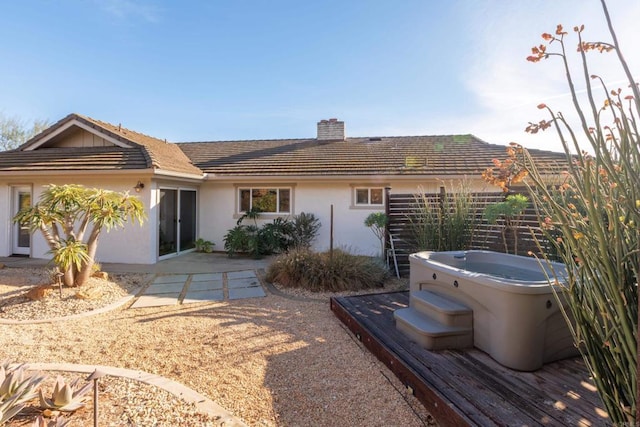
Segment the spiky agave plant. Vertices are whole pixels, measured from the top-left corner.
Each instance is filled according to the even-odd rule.
[[[35,374],[27,374],[23,365],[16,365],[12,366],[6,361],[0,364],[0,424],[2,424],[20,412],[24,407],[26,402],[37,396],[36,390],[39,385],[46,377]]]
[[[34,421],[31,427],[66,427],[71,421],[67,420],[60,416],[52,419],[46,419],[40,414]]]
[[[60,376],[58,376],[50,399],[46,397],[41,389],[39,393],[40,408],[44,409],[53,409],[65,412],[72,412],[77,410],[84,406],[85,395],[91,388],[91,383],[89,382],[79,389],[77,386],[79,379],[74,380],[70,383],[65,383],[64,379]]]

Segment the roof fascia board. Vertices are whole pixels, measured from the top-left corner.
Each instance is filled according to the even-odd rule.
[[[74,170],[76,171],[62,170],[20,171],[0,171],[0,177],[6,177],[11,178],[18,177],[49,176],[54,176],[58,177],[67,176],[88,176],[97,175],[101,176],[106,175],[132,175],[153,176],[154,170],[150,168],[145,169],[134,169],[112,170]]]
[[[200,181],[205,181],[207,174],[199,175],[192,174],[159,169],[154,169],[154,175],[157,176],[174,178],[183,179],[190,179]]]
[[[124,148],[132,148],[133,146],[125,143],[93,127],[89,126],[74,118],[61,126],[53,132],[49,133],[37,141],[35,141],[27,147],[23,148],[23,151],[32,151],[38,148],[50,140],[73,126],[76,126],[101,137],[119,147]]]
[[[226,181],[241,182],[280,181],[346,181],[370,181],[374,182],[379,181],[399,181],[434,180],[444,181],[445,180],[456,180],[474,178],[474,176],[456,174],[458,175],[400,175],[388,174],[382,175],[378,174],[368,175],[351,174],[335,175],[229,175],[219,176],[221,175],[208,174],[206,180],[221,182]],[[477,179],[481,179],[479,174]]]

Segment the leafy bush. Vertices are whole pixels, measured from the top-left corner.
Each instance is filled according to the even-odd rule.
[[[267,254],[280,253],[287,250],[292,244],[293,226],[292,222],[282,218],[276,218],[270,223],[264,224],[259,230],[257,236],[261,246],[261,252]]]
[[[293,221],[283,218],[276,218],[271,222],[259,227],[256,222],[260,212],[250,211],[239,219],[236,226],[228,231],[224,238],[224,249],[230,257],[238,253],[247,254],[257,258],[267,255],[285,252],[291,247],[309,247],[317,235],[320,225],[315,215],[302,213],[294,217]],[[242,225],[243,219],[253,219],[254,225]]]
[[[285,287],[297,287],[316,292],[321,291],[334,291],[357,290],[381,287],[389,276],[389,272],[379,259],[350,254],[342,250],[334,250],[332,254],[328,252],[316,253],[304,248],[298,248],[280,256],[269,266],[266,277],[268,281],[277,283]]]
[[[210,241],[209,241],[202,238],[198,238],[195,242],[195,248],[197,252],[201,252],[210,253],[213,251],[213,246],[216,244]]]
[[[293,217],[291,237],[292,242],[291,247],[300,248],[309,248],[317,237],[321,224],[317,217],[312,213],[301,212],[301,213]]]
[[[237,225],[226,233],[223,239],[224,241],[224,248],[230,258],[239,252],[245,254],[254,252],[257,247],[256,241],[257,227],[252,225],[249,226],[245,225]]]

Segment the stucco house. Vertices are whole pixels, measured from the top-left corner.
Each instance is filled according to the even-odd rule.
[[[271,198],[271,212],[262,214],[262,221],[312,211],[323,224],[314,248],[321,251],[329,247],[331,210],[333,214],[334,247],[344,247],[359,254],[374,254],[379,251],[379,243],[373,234],[362,222],[371,212],[384,210],[384,191],[406,193],[438,191],[443,183],[467,178],[476,192],[488,187],[480,177],[481,172],[492,165],[492,158],[505,158],[505,147],[487,143],[471,135],[347,138],[344,122],[334,119],[318,121],[316,138],[299,139],[173,143],[77,114],[70,114],[16,149],[0,153],[0,256],[24,255],[36,258],[49,258],[48,247],[39,233],[32,235],[11,220],[21,206],[37,201],[46,185],[71,183],[134,193],[144,202],[148,219],[142,226],[132,225],[102,235],[96,258],[100,262],[115,262],[149,264],[193,249],[195,240],[200,237],[215,243],[215,250],[223,250],[223,237],[245,211],[265,197]],[[564,154],[533,150],[532,154],[544,163],[564,161]]]

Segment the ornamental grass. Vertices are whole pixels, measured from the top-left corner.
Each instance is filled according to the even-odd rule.
[[[339,249],[328,252],[317,253],[307,249],[301,248],[292,250],[279,256],[267,269],[266,280],[284,287],[299,288],[315,292],[321,292],[328,291],[332,292],[351,291],[381,287],[389,277],[389,273],[383,262],[378,258],[354,255]]]

